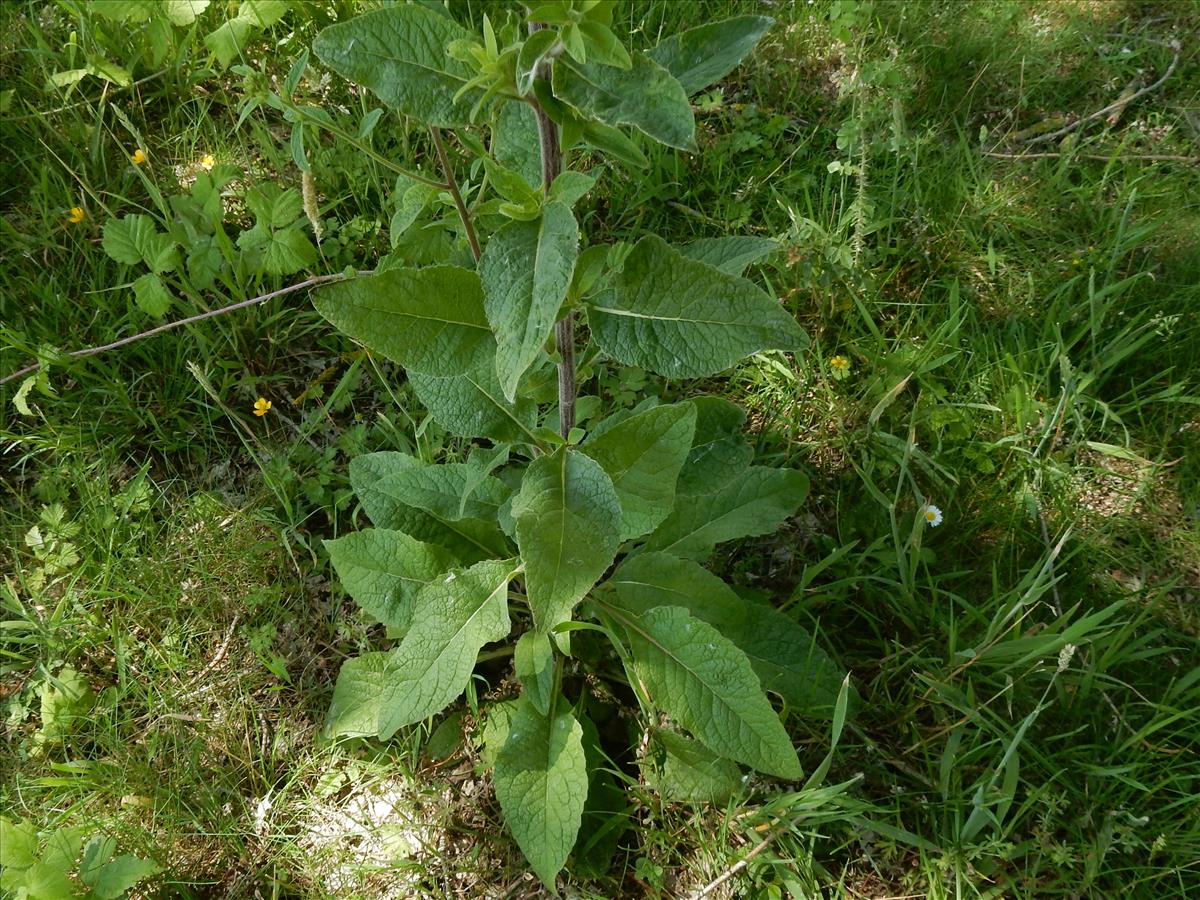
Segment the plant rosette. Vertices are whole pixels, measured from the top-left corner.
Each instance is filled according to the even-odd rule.
[[[467,690],[479,659],[511,655],[521,695],[483,710],[484,755],[507,826],[538,876],[551,889],[568,858],[595,855],[598,842],[586,840],[604,821],[592,800],[616,788],[603,766],[598,732],[589,715],[588,669],[627,682],[650,723],[668,717],[673,729],[653,729],[655,784],[668,796],[718,800],[740,787],[739,765],[790,781],[803,774],[797,754],[767,692],[780,696],[792,712],[832,717],[843,674],[800,625],[773,607],[745,599],[703,565],[719,543],[773,532],[800,507],[809,487],[802,472],[752,465],[753,451],[741,436],[745,412],[711,395],[665,404],[648,391],[636,406],[591,416],[587,433],[574,427],[577,352],[591,366],[599,357],[675,379],[712,377],[761,350],[802,351],[809,339],[780,304],[743,273],[776,248],[763,238],[724,237],[676,245],[649,234],[630,246],[585,243],[573,208],[595,184],[596,174],[563,167],[577,150],[635,168],[645,161],[632,132],[680,150],[695,150],[691,96],[732,71],[772,25],[767,17],[741,16],[672,35],[647,52],[628,51],[612,30],[612,3],[559,0],[472,33],[436,9],[407,4],[368,13],[324,29],[312,45],[317,58],[400,113],[427,123],[443,170],[440,185],[452,196],[474,264],[413,266],[395,254],[375,272],[323,287],[314,293],[316,310],[355,341],[399,364],[433,421],[475,444],[464,462],[431,464],[401,452],[374,452],[352,460],[349,478],[373,526],[325,543],[346,592],[400,640],[394,648],[351,658],[340,671],[326,724],[330,735],[383,738],[441,712]],[[488,176],[463,197],[441,138],[448,129]],[[405,188],[417,209],[439,190],[415,181]],[[540,386],[556,381],[558,403],[546,403]],[[592,344],[576,347],[578,323],[585,322]]]

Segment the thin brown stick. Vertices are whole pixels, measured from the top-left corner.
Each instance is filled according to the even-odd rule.
[[[1116,159],[1132,161],[1165,161],[1189,163],[1200,163],[1200,156],[1173,155],[1163,154],[1103,154],[1063,152],[1041,152],[1009,153],[986,151],[982,155],[989,157],[1017,160],[1024,159],[1044,159],[1069,157],[1094,160],[1109,161]]]
[[[766,849],[769,844],[785,830],[780,828],[767,836],[744,857],[724,871],[720,876],[690,896],[689,900],[702,900],[747,866],[750,860]]]
[[[223,660],[226,654],[240,616],[240,612],[234,615],[222,642],[211,660],[192,680],[193,683],[201,679],[218,666]]]
[[[481,250],[469,212],[464,202],[443,143],[440,132],[437,128],[431,127],[430,132],[432,136],[446,183],[447,188],[451,194],[460,218],[463,224],[474,259],[478,262],[481,256]]]
[[[268,301],[277,297],[329,282],[343,279],[347,277],[343,272],[327,275],[315,276],[299,283],[221,308],[155,327],[146,331],[103,345],[72,351],[66,355],[70,358],[84,358],[127,345],[177,328]],[[0,386],[28,374],[38,371],[43,365],[37,362],[10,374],[0,379]]]
[[[1073,122],[1056,131],[1027,139],[1024,143],[1031,145],[1047,142],[1066,135],[1087,123],[1103,117],[1113,112],[1118,108],[1123,108],[1158,88],[1169,79],[1175,69],[1181,54],[1181,44],[1177,41],[1172,41],[1169,45],[1174,52],[1172,60],[1164,74],[1154,83],[1145,87],[1126,98],[1121,98],[1100,110]]]

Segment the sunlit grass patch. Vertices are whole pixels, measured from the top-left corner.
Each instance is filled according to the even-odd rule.
[[[392,758],[340,753],[331,749],[318,758],[304,779],[275,797],[265,828],[279,844],[278,858],[298,883],[306,884],[312,895],[338,897],[480,896],[505,891],[513,881],[521,882],[521,866],[506,846],[487,837],[490,820],[482,817],[495,805],[489,789],[468,768],[408,770],[408,763]]]
[[[185,501],[162,498],[174,514],[160,521],[157,504],[134,506],[132,531],[123,540],[120,563],[105,558],[113,548],[101,541],[107,507],[88,509],[86,519],[65,531],[60,519],[47,527],[74,541],[75,561],[69,573],[46,567],[52,559],[9,558],[19,576],[9,580],[5,601],[23,637],[7,667],[8,696],[3,791],[8,808],[43,824],[103,822],[168,865],[167,878],[221,881],[256,861],[252,832],[238,826],[252,797],[274,783],[310,746],[324,711],[295,686],[322,683],[320,631],[296,635],[289,621],[314,600],[282,594],[275,585],[286,559],[272,533],[245,513],[199,494]],[[45,705],[35,701],[69,672],[77,672],[89,699],[60,705],[67,716],[46,738]]]

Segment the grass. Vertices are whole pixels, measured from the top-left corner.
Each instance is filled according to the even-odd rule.
[[[806,510],[780,535],[723,549],[717,564],[742,588],[761,591],[819,633],[850,671],[861,700],[834,753],[827,788],[777,791],[755,782],[727,809],[665,803],[635,782],[628,786],[632,825],[612,870],[573,882],[582,896],[677,896],[701,888],[753,851],[746,866],[712,896],[1183,897],[1200,889],[1200,668],[1200,420],[1199,415],[1200,167],[1143,155],[1197,156],[1200,70],[1194,6],[1170,3],[977,3],[965,5],[862,4],[773,7],[779,24],[747,64],[696,103],[702,153],[690,157],[650,148],[646,174],[611,170],[581,221],[588,234],[630,238],[654,229],[679,241],[736,230],[779,237],[788,246],[756,275],[787,303],[815,339],[809,355],[758,357],[719,382],[668,385],[670,392],[718,391],[746,405],[761,460],[807,469],[814,485]],[[30,394],[34,416],[19,415],[7,384],[0,409],[2,568],[0,807],[45,829],[78,824],[166,867],[151,885],[159,896],[521,896],[533,889],[475,769],[478,751],[469,740],[440,762],[426,751],[431,729],[415,729],[384,745],[329,745],[318,733],[340,660],[380,641],[333,583],[319,540],[355,526],[345,464],[360,451],[399,447],[433,458],[462,448],[423,418],[388,365],[354,352],[296,298],[249,310],[52,370],[53,395]],[[134,278],[99,247],[101,221],[136,209],[169,223],[176,165],[191,173],[205,152],[286,186],[297,180],[279,119],[260,108],[238,122],[239,78],[211,68],[192,40],[161,74],[136,67],[133,89],[84,80],[74,92],[43,89],[49,75],[70,67],[69,31],[94,51],[120,27],[30,2],[3,9],[6,158],[0,181],[0,377],[46,345],[66,349],[108,341],[151,324],[122,287]],[[324,142],[312,150],[326,223],[340,225],[320,272],[371,263],[386,248],[393,176]],[[1010,136],[1059,115],[1102,109],[1139,73],[1151,82],[1172,62],[1171,38],[1184,41],[1173,77],[1108,124],[1083,128],[1059,158],[1016,160],[985,154],[1021,151]],[[757,11],[753,3],[622,3],[636,46],[723,11]],[[297,12],[249,57],[281,77],[320,24]],[[178,290],[174,318],[286,283],[233,276],[204,291]],[[82,674],[94,696],[47,729],[42,703],[68,667]],[[826,755],[829,724],[793,717],[789,723],[809,770]],[[371,139],[401,160],[423,152],[420,136],[385,118]],[[600,370],[584,391],[615,397],[641,380],[638,372]],[[915,512],[927,500],[945,511],[942,527],[925,529]],[[365,103],[331,89],[353,131]],[[129,122],[142,137],[150,165],[131,166]],[[262,421],[249,413],[260,394],[276,404]],[[64,215],[81,202],[90,218],[71,228]],[[852,361],[843,379],[828,364],[835,354]]]

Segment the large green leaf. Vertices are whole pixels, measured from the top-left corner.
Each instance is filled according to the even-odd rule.
[[[179,260],[174,240],[168,235],[158,232],[154,222],[149,216],[141,214],[129,214],[120,219],[111,219],[105,223],[102,240],[102,247],[109,256],[119,262],[130,265],[144,262],[153,273],[159,274],[175,270]]]
[[[238,11],[238,17],[250,21],[259,27],[265,28],[276,23],[287,13],[289,6],[288,0],[241,0]]]
[[[747,418],[746,410],[734,403],[716,395],[701,395],[690,398],[697,411],[697,420],[693,446],[696,450],[709,442],[740,434]]]
[[[521,487],[512,504],[518,543],[526,568],[525,579],[529,602],[538,629],[544,632],[569,619],[573,608],[612,563],[619,545],[622,519],[619,499],[611,480],[597,462],[577,451],[564,447],[531,463],[524,476]]]
[[[378,527],[399,530],[420,541],[444,546],[458,559],[467,564],[483,559],[509,555],[508,545],[494,521],[442,518],[408,503],[408,497],[396,487],[397,476],[416,468],[425,468],[426,464],[406,454],[391,450],[357,456],[350,463],[350,481],[371,521]]]
[[[487,520],[494,519],[499,508],[513,491],[494,476],[477,477],[476,468],[466,463],[443,463],[441,464],[410,467],[389,477],[384,489],[403,499],[407,504],[425,510],[445,522],[468,518]]]
[[[748,468],[753,459],[754,450],[740,434],[747,414],[738,406],[724,399],[708,395],[690,398],[697,410],[697,420],[693,446],[681,471],[677,485],[677,494],[700,494],[714,492]]]
[[[570,207],[560,201],[545,204],[540,216],[532,221],[513,221],[499,229],[487,242],[480,264],[486,314],[497,340],[496,369],[506,400],[513,402],[521,377],[537,357],[549,337],[570,285],[578,251],[579,231]]]
[[[542,192],[533,186],[542,184],[540,180],[529,182],[520,174],[485,156],[482,161],[491,186],[501,198],[510,202],[501,206],[501,210],[508,210],[523,222],[534,219],[538,214]]]
[[[719,80],[735,68],[757,43],[774,22],[771,18],[747,15],[736,17],[690,29],[668,38],[649,51],[648,55],[673,75],[690,95]]]
[[[471,107],[479,98],[479,91],[472,89],[456,99],[455,95],[472,76],[470,66],[451,57],[445,50],[452,40],[472,40],[472,34],[448,17],[418,5],[398,5],[362,15],[321,30],[313,44],[313,49],[324,62],[344,77],[373,91],[387,104],[427,124],[439,127],[454,127],[469,124]]]
[[[70,871],[80,859],[84,843],[84,836],[89,829],[84,824],[75,826],[59,827],[48,834],[40,854],[41,861],[65,871]]]
[[[509,169],[518,173],[530,185],[541,184],[543,176],[540,152],[539,135],[536,115],[529,103],[511,102],[501,106],[493,131],[491,149],[497,160]]]
[[[139,307],[148,314],[157,318],[163,316],[170,308],[173,298],[172,294],[158,275],[151,273],[146,273],[135,280],[133,286],[135,301]]]
[[[704,443],[693,449],[681,470],[676,489],[678,495],[691,495],[712,493],[743,473],[753,460],[754,450],[745,440],[733,436]]]
[[[548,635],[542,632],[530,631],[522,635],[517,642],[514,651],[514,671],[523,688],[524,696],[544,715],[548,715],[553,698],[554,674],[554,652]]]
[[[687,257],[655,235],[648,235],[638,242],[609,287],[591,301],[588,316],[594,337],[606,353],[623,363],[640,366],[673,378],[705,377],[720,372],[745,357],[765,349],[803,349],[808,338],[785,309],[753,283]]]
[[[85,881],[92,887],[92,895],[98,900],[115,900],[126,895],[128,891],[142,881],[151,877],[161,871],[161,867],[153,860],[141,859],[131,855],[122,855],[114,858],[98,868],[92,879]]]
[[[163,11],[169,20],[176,26],[186,26],[192,24],[200,14],[204,12],[210,4],[210,0],[163,0]]]
[[[537,443],[533,432],[537,417],[537,406],[528,398],[519,398],[510,403],[504,396],[490,356],[487,361],[460,375],[440,377],[409,373],[409,381],[418,398],[435,421],[452,433],[466,438],[485,437],[491,440],[514,443]]]
[[[489,479],[509,461],[511,447],[504,443],[496,443],[489,447],[472,447],[465,464],[465,473],[464,487],[466,496],[474,495],[476,491],[480,490]],[[501,480],[505,487],[507,497],[517,486],[502,478]]]
[[[362,737],[377,735],[380,718],[381,705],[391,653],[371,652],[347,660],[340,670],[325,723],[326,733],[332,737]]]
[[[563,710],[550,719],[531,704],[523,701],[517,707],[509,728],[507,740],[497,755],[494,774],[496,793],[508,826],[525,856],[546,886],[553,890],[556,878],[574,845],[588,791],[588,781],[581,727],[569,710]]]
[[[392,359],[412,371],[435,376],[454,376],[478,367],[489,361],[495,346],[483,307],[483,294],[478,274],[455,266],[432,266],[420,269],[395,269],[331,284],[316,291],[314,306],[331,323],[370,349]]]
[[[114,855],[116,848],[116,839],[110,836],[93,836],[84,847],[77,874],[82,882],[89,885],[94,881],[100,870]]]
[[[294,188],[283,188],[272,182],[265,182],[247,189],[244,197],[246,205],[256,218],[257,223],[269,228],[285,228],[297,220],[303,212],[302,193]]]
[[[69,870],[67,866],[40,860],[24,871],[19,885],[24,888],[24,893],[14,895],[32,900],[70,900],[76,896],[76,887],[66,874]]]
[[[223,67],[229,66],[232,61],[240,56],[243,49],[256,30],[268,27],[278,21],[287,11],[289,7],[287,0],[242,0],[239,6],[237,16],[226,21],[214,31],[205,36],[204,41],[217,58]]]
[[[630,68],[632,62],[630,54],[621,41],[610,29],[607,22],[585,21],[578,23],[578,29],[586,39],[587,53],[590,60],[624,69]]]
[[[472,518],[460,516],[456,510],[446,514],[427,507],[437,504],[431,492],[416,494],[407,486],[410,482],[427,475],[427,467],[422,465],[422,469],[413,468],[382,479],[373,487],[376,494],[388,498],[396,504],[400,531],[423,532],[415,536],[419,539],[441,544],[456,552],[457,556],[464,559],[506,555],[511,551],[495,520],[494,514],[484,518]]]
[[[669,514],[674,504],[676,479],[691,448],[696,416],[695,409],[689,402],[653,408],[620,422],[582,446],[581,450],[599,463],[611,479],[620,501],[622,513],[621,540],[652,532]]]
[[[238,247],[249,254],[250,264],[268,274],[281,275],[295,273],[315,263],[318,256],[316,249],[300,229],[293,227],[275,230],[261,223],[239,235],[237,242]]]
[[[378,490],[377,486],[384,478],[425,464],[406,453],[395,451],[379,451],[360,455],[351,459],[349,467],[349,477],[351,485],[372,523],[379,528],[399,528],[399,522],[405,518],[405,511],[411,507],[389,494]]]
[[[659,789],[670,799],[700,803],[726,804],[739,785],[741,773],[736,763],[729,759],[718,756],[703,745],[671,731],[657,730],[654,735],[664,752]]]
[[[566,170],[558,175],[553,182],[547,196],[550,202],[559,201],[571,208],[590,191],[597,181],[598,176],[571,170]],[[607,247],[602,251],[607,253]]]
[[[205,235],[196,237],[190,244],[186,258],[187,274],[194,289],[203,291],[211,287],[224,265],[224,257],[214,237]]]
[[[809,483],[806,475],[795,470],[751,466],[710,494],[678,495],[674,511],[646,541],[646,549],[665,551],[677,556],[702,559],[707,557],[718,543],[741,537],[772,533],[797,509],[807,494]]]
[[[715,628],[694,617],[681,607],[658,607],[639,617],[626,617],[632,657],[631,678],[638,678],[654,703],[718,755],[734,759],[763,772],[786,778],[799,778],[802,772],[796,753],[778,717],[766,697],[745,655]]]
[[[480,764],[484,770],[493,769],[497,755],[507,741],[517,709],[526,702],[521,699],[492,702],[487,708],[477,740],[480,744]]]
[[[513,560],[485,560],[461,572],[453,572],[423,588],[416,596],[412,624],[403,641],[391,656],[384,674],[378,728],[379,737],[387,740],[399,727],[419,721],[445,708],[464,690],[474,668],[479,651],[484,644],[504,638],[510,631],[508,608],[508,583],[518,569]]]
[[[108,2],[98,4],[95,13],[111,21],[122,22],[142,22],[150,18],[155,12],[155,4],[148,0],[108,0]]]
[[[325,540],[324,545],[344,588],[364,610],[380,622],[395,628],[407,628],[411,619],[413,601],[418,590],[449,569],[456,561],[446,548],[417,540],[402,531],[389,529],[364,529],[339,538]]]
[[[530,34],[523,43],[519,52],[516,64],[516,84],[518,93],[523,97],[532,90],[534,80],[537,76],[537,70],[545,57],[558,40],[558,31],[551,29],[543,29]]]
[[[805,714],[829,717],[833,712],[844,673],[816,642],[811,634],[788,616],[773,607],[741,598],[721,579],[694,562],[658,552],[647,552],[626,560],[605,584],[613,589],[611,602],[639,616],[659,606],[685,607],[689,613],[713,626],[745,653],[764,689],[779,693],[794,708]]]
[[[399,203],[389,225],[389,238],[391,247],[396,248],[405,233],[415,222],[438,192],[436,188],[425,184],[415,183],[404,189]]]
[[[730,275],[741,275],[747,266],[764,258],[779,248],[777,241],[766,238],[742,235],[699,239],[676,247],[684,256],[710,265]]]
[[[583,123],[582,140],[589,145],[623,163],[637,169],[645,169],[649,164],[648,159],[636,143],[619,129],[599,122],[592,121]]]
[[[663,144],[685,150],[695,150],[694,119],[686,92],[670,73],[643,53],[633,53],[631,69],[621,69],[596,63],[580,64],[562,55],[553,65],[552,82],[554,96],[573,107],[586,117],[597,119],[611,126],[630,125]]]
[[[25,868],[33,864],[37,860],[38,839],[36,826],[30,822],[24,821],[14,822],[0,814],[0,867]]]
[[[228,67],[241,53],[242,49],[256,29],[251,21],[238,17],[223,22],[216,30],[204,36],[204,42],[216,57],[222,67]]]
[[[599,421],[589,423],[588,441],[594,441],[618,425],[637,415],[655,408],[660,405],[659,398],[652,394],[632,408],[617,408]]]

